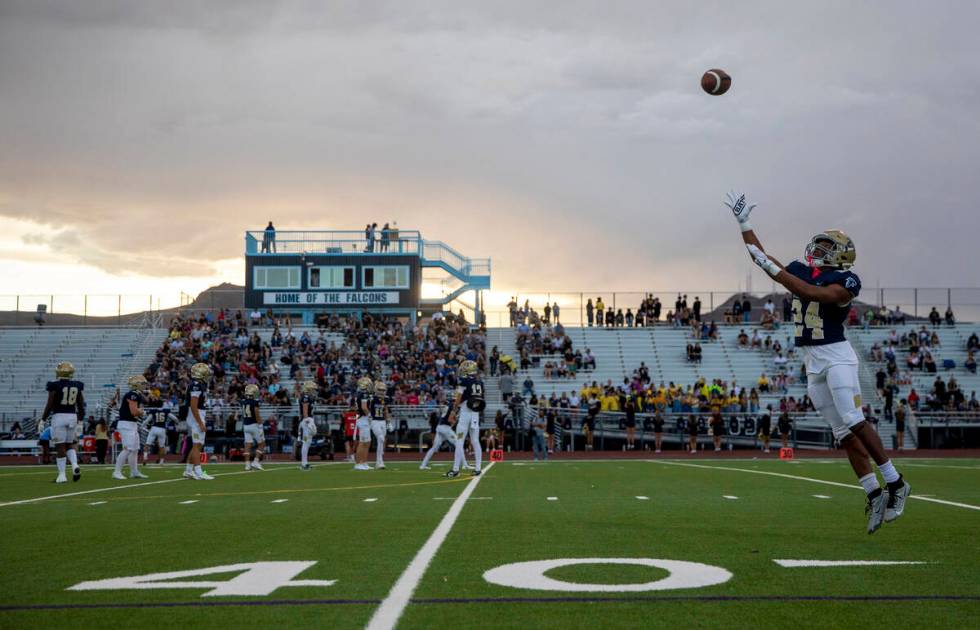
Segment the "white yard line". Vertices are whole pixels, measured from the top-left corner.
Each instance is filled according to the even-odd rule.
[[[66,498],[96,493],[129,489],[185,481],[191,484],[192,480],[185,480],[182,476],[176,478],[132,484],[120,485],[55,495],[50,495],[21,500],[0,503],[0,507],[4,507],[34,503],[49,500]],[[238,472],[216,473],[213,477],[219,477],[246,474],[252,473],[243,470]],[[267,471],[290,469],[285,467],[271,468]]]
[[[375,502],[379,500],[376,498],[366,498],[362,501],[367,502]]]
[[[458,518],[467,500],[480,482],[488,473],[495,463],[490,463],[484,470],[481,476],[473,477],[452,505],[431,535],[396,582],[387,596],[378,607],[367,626],[367,630],[389,630],[395,628],[428,566],[433,559]]]
[[[780,566],[787,568],[805,568],[828,567],[845,567],[878,566],[909,565],[927,564],[926,562],[918,561],[877,561],[855,560],[835,560],[831,561],[823,560],[804,560],[782,559],[774,559],[773,562]]]
[[[649,500],[649,497],[639,495],[634,497],[638,500],[645,501]]]
[[[184,505],[188,505],[193,504],[198,502],[198,500],[187,500],[179,502],[179,504]]]
[[[739,497],[732,495],[723,495],[724,500],[725,499],[732,500],[738,500]]]
[[[847,484],[843,483],[768,471],[720,466],[711,466],[689,463],[650,459],[645,461],[659,464],[697,468],[713,470],[743,472],[748,473],[779,477],[839,487],[863,490],[860,485]],[[980,511],[980,506],[957,502],[938,499],[912,494],[909,498],[918,500],[967,509]]]

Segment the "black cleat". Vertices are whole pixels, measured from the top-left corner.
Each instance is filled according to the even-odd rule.
[[[480,476],[482,471],[478,470],[474,470],[472,473],[472,476],[477,477],[475,476]]]
[[[80,467],[75,467],[73,470],[73,475],[72,479],[74,483],[80,480],[81,476],[81,474]]]
[[[868,534],[873,534],[881,527],[884,520],[886,500],[884,492],[880,487],[867,496],[866,514],[868,517]]]
[[[884,522],[891,522],[903,515],[906,499],[911,495],[911,486],[905,481],[902,475],[897,482],[887,484],[888,495],[884,517]]]
[[[454,478],[458,477],[460,473],[459,472],[454,470],[450,470],[444,475],[448,478]]]

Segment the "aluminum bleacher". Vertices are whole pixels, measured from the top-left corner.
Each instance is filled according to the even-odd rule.
[[[91,413],[97,412],[106,399],[133,373],[141,373],[150,362],[155,351],[166,336],[166,330],[149,328],[107,327],[2,327],[0,331],[0,430],[7,430],[13,422],[28,417],[34,417],[42,411],[46,401],[45,384],[54,378],[54,367],[61,361],[71,361],[76,369],[76,378],[86,383],[86,397]]]
[[[580,371],[575,378],[545,379],[543,365],[550,357],[542,356],[539,365],[517,373],[516,383],[519,387],[528,375],[533,379],[538,397],[579,390],[593,381],[618,385],[644,362],[654,383],[691,385],[700,377],[710,380],[717,378],[749,388],[754,387],[763,372],[771,378],[777,372],[773,353],[750,348],[739,348],[736,343],[740,330],[744,328],[751,334],[753,326],[724,326],[719,328],[719,340],[701,340],[702,362],[694,363],[687,360],[686,347],[693,342],[689,329],[659,326],[647,328],[564,328],[577,350],[590,349],[596,358],[596,370]],[[514,329],[494,329],[488,332],[488,345],[498,345],[502,353],[515,354]],[[789,358],[785,371],[794,378],[785,394],[799,399],[806,393],[805,388],[796,378],[800,369],[800,357]],[[785,347],[790,345],[786,327],[780,330],[759,332],[763,339],[768,333]],[[761,394],[762,405],[772,404],[776,407],[783,393]]]

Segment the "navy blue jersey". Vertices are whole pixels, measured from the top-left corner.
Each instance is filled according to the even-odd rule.
[[[370,403],[371,416],[373,420],[386,420],[386,415],[385,411],[387,407],[385,400],[385,398],[377,396],[373,396]]]
[[[75,414],[79,411],[78,404],[79,394],[84,390],[84,386],[83,382],[67,379],[59,379],[59,380],[48,382],[46,389],[49,392],[55,392],[54,404],[51,413],[62,413]]]
[[[464,404],[469,409],[473,411],[481,411],[485,408],[484,387],[482,380],[474,377],[465,377],[461,379],[459,384],[462,389],[461,404]]]
[[[438,424],[441,425],[451,426],[451,422],[450,420],[453,410],[451,406],[446,409],[446,411],[440,418]]]
[[[119,420],[135,422],[139,419],[131,413],[129,401],[135,402],[138,408],[142,407],[144,403],[143,397],[139,392],[131,391],[123,396],[119,409]]]
[[[256,423],[257,413],[259,406],[258,400],[247,398],[240,401],[241,416],[243,421],[243,425],[251,425]]]
[[[371,408],[371,404],[374,397],[369,393],[358,393],[357,398],[357,409],[359,415],[365,415],[364,409],[365,405],[367,406],[369,415]]]
[[[192,398],[198,398],[198,408],[202,414],[206,401],[207,384],[196,379],[192,379],[189,384],[185,393],[178,413],[181,420],[187,421],[193,418],[190,408],[190,403]]]
[[[850,309],[850,301],[844,304],[826,304],[807,300],[795,295],[792,305],[795,328],[795,346],[816,346],[842,342],[846,340],[844,325]],[[861,282],[857,275],[849,271],[841,271],[837,270],[820,273],[814,277],[812,268],[798,261],[795,261],[786,266],[785,271],[810,284],[817,286],[841,285],[849,292],[852,300],[860,294]]]
[[[313,411],[313,406],[315,402],[315,397],[311,395],[307,394],[302,394],[299,401],[301,414],[304,418],[307,417],[312,417]],[[309,413],[304,412],[307,408]]]
[[[167,419],[167,410],[161,407],[155,407],[151,408],[147,408],[146,411],[150,419],[151,426],[156,427],[165,428]]]

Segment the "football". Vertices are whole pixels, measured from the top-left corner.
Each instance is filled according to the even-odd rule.
[[[710,69],[703,74],[701,81],[701,86],[704,91],[712,95],[721,95],[727,92],[731,85],[731,77],[725,71],[718,69]]]

